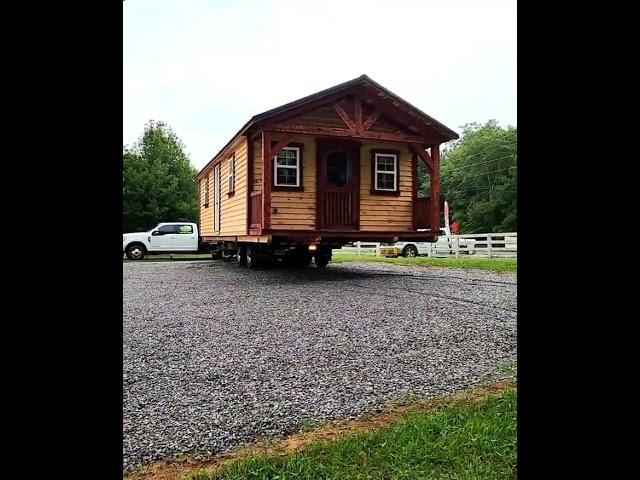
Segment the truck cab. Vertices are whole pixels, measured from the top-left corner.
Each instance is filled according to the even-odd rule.
[[[145,232],[127,233],[123,234],[123,253],[131,260],[142,260],[147,254],[178,253],[195,253],[199,251],[199,234],[197,224],[186,222],[164,222]]]

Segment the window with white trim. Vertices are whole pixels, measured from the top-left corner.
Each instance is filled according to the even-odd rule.
[[[375,190],[393,192],[397,191],[398,159],[396,154],[376,153],[375,156],[375,169],[374,173],[375,181]]]
[[[233,155],[233,156],[229,158],[228,165],[228,194],[232,195],[235,191],[235,155]]]
[[[295,187],[300,187],[300,147],[285,147],[274,159],[274,186]]]

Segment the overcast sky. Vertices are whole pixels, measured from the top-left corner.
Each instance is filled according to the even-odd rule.
[[[516,124],[516,0],[383,0],[282,0],[126,0],[123,4],[124,27],[123,44],[123,144],[130,145],[138,139],[150,119],[165,121],[185,144],[193,165],[200,170],[253,115],[356,77],[363,73],[457,132],[463,124],[497,119],[503,126]]]

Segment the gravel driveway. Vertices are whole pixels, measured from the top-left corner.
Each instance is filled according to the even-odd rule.
[[[380,407],[384,402],[413,395],[429,396],[449,393],[500,375],[500,364],[516,359],[516,275],[447,269],[373,264],[331,264],[328,268],[248,270],[224,261],[206,262],[132,262],[123,264],[124,408],[124,464],[126,469],[183,453],[216,453],[260,437],[288,433],[304,422],[321,422],[338,418],[351,418]]]

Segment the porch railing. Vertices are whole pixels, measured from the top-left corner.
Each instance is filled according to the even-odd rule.
[[[339,228],[354,227],[357,225],[355,215],[356,194],[352,192],[325,191],[320,193],[320,224],[321,228]]]
[[[262,191],[255,191],[251,193],[250,216],[250,228],[261,228],[262,224]]]
[[[413,215],[414,229],[424,229],[432,227],[430,223],[431,217],[431,201],[430,197],[426,197],[422,198],[417,198],[414,200]]]

